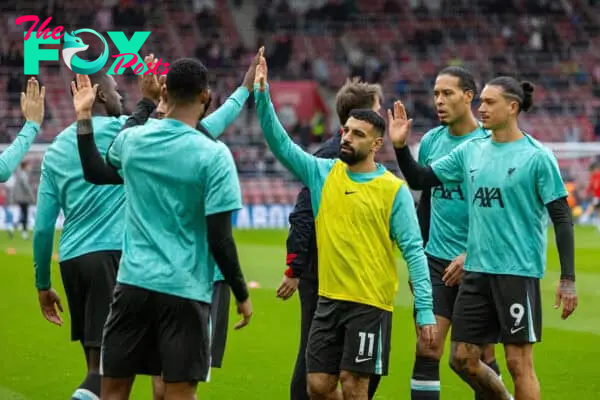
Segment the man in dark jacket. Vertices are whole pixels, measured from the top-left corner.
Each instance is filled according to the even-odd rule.
[[[301,303],[301,335],[299,349],[290,389],[291,400],[308,400],[306,376],[307,374],[305,356],[307,343],[313,317],[317,307],[318,297],[318,271],[317,248],[314,223],[314,216],[312,208],[310,193],[307,187],[303,187],[298,196],[295,207],[289,217],[290,228],[287,240],[287,269],[281,284],[277,291],[277,296],[287,301],[298,289]],[[343,127],[348,119],[351,110],[361,108],[370,108],[379,112],[383,99],[381,86],[377,84],[368,84],[357,79],[353,79],[346,82],[336,95],[336,109],[340,123]],[[322,158],[337,158],[339,153],[342,132],[338,131],[315,152],[315,156]],[[379,376],[373,375],[370,380],[369,391],[369,400],[373,397],[379,382]],[[341,399],[341,392],[337,398]]]

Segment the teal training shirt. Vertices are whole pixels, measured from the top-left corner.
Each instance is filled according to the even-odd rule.
[[[248,89],[244,86],[240,86],[232,93],[220,107],[200,121],[201,124],[211,136],[215,139],[222,135],[225,131],[238,116],[242,110],[249,95]],[[212,258],[210,257],[209,262],[215,270],[214,280],[219,281],[224,280],[220,270]],[[156,121],[158,120],[150,117],[149,121]],[[223,146],[226,146],[220,142]]]
[[[36,285],[38,289],[47,289],[51,286],[50,271],[56,222],[62,208],[65,219],[59,245],[59,261],[68,260],[91,252],[107,250],[122,250],[125,195],[122,186],[108,185],[98,186],[85,181],[78,151],[76,126],[78,124],[74,123],[60,133],[49,147],[43,158],[40,184],[38,190],[37,209],[34,229],[33,246],[36,275]],[[119,133],[127,117],[93,117],[94,139],[100,153],[104,155],[112,141]]]
[[[542,278],[545,272],[546,260],[548,214],[545,205],[568,195],[555,156],[548,149],[526,133],[520,140],[506,143],[496,142],[489,138],[474,139],[459,146],[448,155],[433,163],[432,168],[438,179],[444,182],[461,181],[466,184],[466,194],[469,204],[469,232],[465,270],[486,273]]]
[[[144,125],[128,129],[119,135],[109,150],[108,159],[111,164],[122,170],[127,201],[123,254],[117,278],[118,282],[189,299],[209,303],[212,299],[212,290],[215,268],[210,262],[206,228],[206,216],[218,213],[239,210],[242,206],[240,186],[233,157],[226,146],[198,133],[194,128],[174,119],[152,120]]]
[[[444,184],[431,188],[431,209],[429,239],[425,249],[428,254],[444,260],[452,260],[466,251],[468,231],[468,203],[465,197],[465,184],[455,182]],[[474,138],[490,136],[488,132],[481,127],[463,136],[456,136],[451,134],[447,126],[442,125],[429,131],[424,135],[420,144],[418,160],[421,165],[428,166],[437,160],[449,154],[454,148],[463,143]]]
[[[435,319],[432,309],[432,291],[426,259],[424,253],[421,235],[413,200],[407,185],[402,185],[394,200],[390,222],[390,229],[392,238],[400,248],[407,263],[415,295],[415,306],[417,310],[417,321],[418,325],[435,324]],[[278,119],[268,93],[268,89],[261,93],[255,86],[255,96],[260,124],[269,147],[277,159],[310,189],[314,216],[317,215],[324,183],[336,160],[318,158],[307,153],[292,141]],[[376,171],[367,173],[349,173],[349,177],[356,182],[367,182],[386,172],[386,168],[379,164]]]
[[[40,130],[40,125],[32,121],[27,121],[17,135],[14,141],[9,145],[7,149],[0,154],[0,182],[4,182],[8,181],[23,159]]]

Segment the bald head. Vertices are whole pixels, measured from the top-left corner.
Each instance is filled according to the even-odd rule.
[[[120,116],[122,113],[122,98],[118,91],[118,86],[113,76],[109,75],[102,71],[89,75],[92,85],[98,85],[98,89],[96,99],[96,104],[104,108],[105,114],[109,116]],[[76,77],[74,77],[74,81],[76,82]]]

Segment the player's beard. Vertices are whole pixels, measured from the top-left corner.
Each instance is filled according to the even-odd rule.
[[[340,160],[346,163],[347,165],[352,166],[364,160],[365,156],[358,152],[354,149],[348,146],[344,148],[351,151],[345,153],[341,151],[341,146],[340,149],[339,156]]]

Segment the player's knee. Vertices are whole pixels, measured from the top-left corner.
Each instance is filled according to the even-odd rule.
[[[180,382],[178,383],[165,383],[164,398],[166,400],[189,400],[196,399],[197,382]]]
[[[506,354],[507,367],[510,373],[513,378],[528,375],[532,373],[534,369],[533,366],[533,361],[531,357],[526,353],[519,353],[515,354]]]
[[[100,369],[100,348],[95,348],[87,347],[86,350],[86,358],[88,370],[89,373],[93,373],[98,374]]]
[[[440,360],[443,354],[443,340],[441,340],[437,336],[434,341],[431,345],[425,344],[420,338],[417,342],[416,356],[422,357],[435,360]]]
[[[153,396],[153,400],[164,400],[165,398],[164,394],[165,394],[164,382],[160,376],[153,376],[152,379]]]
[[[489,364],[495,361],[495,346],[492,344],[485,346],[482,351],[482,356],[481,358],[484,363]]]
[[[307,378],[307,390],[311,398],[319,399],[321,398],[326,399],[328,395],[336,389],[337,383],[325,377],[320,374],[309,374]]]
[[[369,392],[368,391],[368,376],[363,376],[357,375],[347,371],[342,371],[340,375],[340,381],[342,386],[342,390],[345,398],[353,398],[355,395]]]
[[[469,351],[465,346],[457,345],[459,346],[454,346],[450,358],[450,366],[455,372],[460,373],[475,373],[476,370],[479,364],[479,355],[474,352]]]

